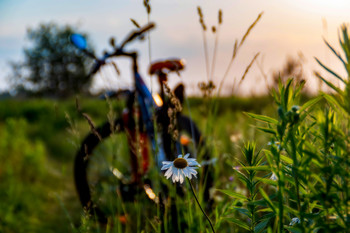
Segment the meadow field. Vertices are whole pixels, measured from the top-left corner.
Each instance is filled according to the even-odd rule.
[[[83,138],[90,130],[89,124],[78,112],[76,108],[76,100],[72,99],[62,101],[46,99],[10,99],[2,101],[0,105],[1,111],[1,148],[0,153],[2,161],[0,169],[1,189],[0,228],[1,232],[111,232],[136,231],[135,229],[122,226],[108,228],[100,227],[94,220],[92,216],[87,216],[79,202],[74,185],[73,174],[73,163],[75,154],[78,149]],[[211,207],[209,215],[212,219],[218,232],[241,232],[250,231],[247,227],[249,223],[247,212],[249,208],[244,201],[240,200],[249,190],[240,179],[238,166],[244,166],[238,161],[244,161],[244,151],[251,145],[249,141],[257,142],[256,151],[267,149],[272,139],[270,135],[257,129],[261,124],[250,117],[246,113],[263,114],[278,118],[277,106],[270,95],[252,98],[240,98],[236,97],[218,98],[189,98],[190,114],[204,135],[215,159],[214,168],[214,186],[212,190],[212,196],[214,203]],[[122,210],[127,213],[131,212],[138,216],[137,232],[149,232],[156,231],[163,220],[158,220],[156,208],[150,211],[145,222],[140,206],[149,205],[148,201],[140,197],[139,202]],[[89,114],[97,126],[106,120],[112,106],[104,100],[85,98],[79,98],[81,110]],[[205,219],[197,207],[188,216],[184,216],[178,221],[187,223],[181,232],[204,232],[209,229]],[[186,210],[190,206],[195,205],[189,192],[185,196],[175,200],[180,207],[180,212]],[[261,155],[263,166],[258,169],[259,173],[271,176],[270,171],[266,171],[266,156]],[[276,184],[271,181],[261,186],[272,186],[264,190],[272,191],[269,195],[275,196]],[[115,112],[119,112],[122,107],[122,103],[115,101],[112,108]],[[209,112],[214,110],[208,108],[210,102],[214,103],[216,115]],[[167,223],[168,232],[173,232],[171,224]],[[158,177],[163,182],[171,186],[171,182]],[[255,220],[264,224],[263,230],[268,224],[260,220]],[[189,115],[188,107],[183,111]],[[162,176],[160,172],[156,170],[155,174]],[[200,200],[204,204],[209,200]],[[259,195],[253,197],[258,198],[264,199]],[[305,97],[303,102],[311,98]],[[243,223],[237,224],[238,219]]]
[[[84,213],[75,190],[73,176],[73,163],[75,155],[83,138],[90,130],[88,123],[77,112],[74,99],[61,101],[46,99],[10,99],[2,100],[0,105],[1,133],[1,189],[0,228],[1,232],[69,232],[78,230]],[[268,139],[258,135],[251,126],[254,122],[244,115],[243,111],[258,113],[270,112],[272,99],[268,97],[252,98],[232,98],[219,99],[217,120],[212,141],[216,146],[215,153],[225,168],[224,174],[220,174],[220,181],[217,185],[218,188],[236,187],[239,183],[231,181],[225,184],[234,174],[232,168],[234,164],[234,158],[238,158],[243,141],[250,139],[258,139],[262,143],[266,143]],[[97,125],[107,120],[109,106],[105,100],[83,98],[80,99],[82,110],[88,113]],[[204,133],[207,120],[205,100],[201,98],[191,98],[189,101],[193,118]],[[115,103],[115,110],[120,109],[119,103]]]
[[[345,68],[346,75],[340,75],[321,60],[315,59],[323,72],[315,72],[313,77],[294,76],[289,73],[273,77],[273,85],[269,86],[269,94],[265,96],[240,97],[233,95],[229,97],[220,97],[220,91],[238,51],[263,14],[261,12],[240,40],[235,41],[232,58],[220,83],[214,83],[207,64],[208,81],[199,84],[204,97],[187,97],[180,107],[180,102],[164,83],[167,102],[166,112],[170,124],[157,124],[154,115],[143,114],[148,99],[143,95],[144,87],[135,75],[136,86],[142,101],[130,101],[128,108],[130,115],[123,113],[127,101],[79,96],[66,98],[9,98],[0,100],[0,232],[137,232],[182,233],[213,232],[295,233],[318,232],[349,232],[350,221],[350,41],[346,25],[342,26],[339,40],[342,52],[338,52],[326,41],[326,46]],[[85,209],[81,206],[74,180],[74,164],[78,159],[87,169],[91,195]],[[155,135],[153,141],[153,129],[164,134],[164,125],[168,127],[170,149],[180,147],[183,153],[172,161],[159,161],[158,157],[162,148],[160,140],[167,137]],[[180,111],[193,119],[202,134],[198,143],[189,134],[182,136],[176,121]],[[314,78],[327,87],[313,96],[304,90],[305,81]],[[237,89],[260,54],[256,52],[240,78],[234,84],[232,91]],[[96,148],[92,151],[82,143],[88,134],[98,139]],[[109,137],[104,140],[99,131],[105,123]],[[197,7],[202,29],[206,31],[201,8]],[[135,173],[131,164],[136,161],[140,165]],[[221,9],[218,15],[218,25],[222,24]],[[76,158],[78,150],[85,152],[83,156]],[[148,152],[152,153],[148,161],[144,156]],[[100,211],[107,218],[102,220],[99,216]],[[116,119],[124,119],[118,127]],[[138,120],[150,116],[151,120]],[[84,43],[83,52],[87,42],[80,36]],[[133,174],[142,174],[141,179]],[[136,61],[133,66],[136,74]],[[186,155],[185,150],[192,152]],[[144,146],[153,143],[157,145]]]

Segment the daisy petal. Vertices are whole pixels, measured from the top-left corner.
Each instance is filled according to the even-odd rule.
[[[179,182],[180,180],[180,171],[181,173],[180,169],[177,169],[176,178],[176,182]]]
[[[161,169],[161,170],[165,170],[172,166],[174,164],[171,163],[169,164],[163,165]]]
[[[183,171],[184,170],[180,170],[180,176],[179,174],[180,184],[182,184],[184,180]]]
[[[184,155],[180,154],[179,154],[177,158],[179,158],[182,160],[186,160],[187,164],[183,164],[187,166],[181,166],[178,163],[179,167],[176,165],[175,167],[174,161],[164,161],[162,162],[163,166],[162,166],[161,170],[165,170],[164,176],[168,179],[172,178],[171,179],[173,183],[178,182],[183,183],[186,177],[190,179],[194,176],[195,178],[198,173],[196,170],[200,165],[196,160],[195,158],[189,158],[190,154],[188,153]]]
[[[200,165],[197,161],[193,159],[192,161],[192,159],[188,159],[187,161],[189,166],[199,166],[200,168]]]
[[[177,182],[176,181],[176,174],[178,169],[173,167],[172,180],[173,183]]]
[[[171,167],[164,173],[166,174],[164,174],[167,179],[169,179],[171,176],[173,172],[173,167]]]
[[[187,167],[183,169],[184,176],[188,177],[189,173],[188,171],[188,167]]]

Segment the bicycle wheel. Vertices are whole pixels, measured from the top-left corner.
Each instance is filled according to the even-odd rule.
[[[140,191],[138,179],[147,168],[148,164],[143,161],[142,166],[138,165],[136,156],[129,144],[129,139],[132,133],[127,131],[123,125],[123,121],[119,119],[112,124],[108,122],[97,128],[95,133],[90,133],[83,141],[79,150],[76,155],[74,165],[74,175],[75,183],[79,198],[84,209],[85,209],[101,223],[107,223],[107,216],[116,215],[116,203],[121,200],[126,201],[133,200],[134,195]],[[141,135],[138,142],[144,140],[147,136]],[[139,171],[139,175],[134,174]]]
[[[147,167],[147,163],[133,164],[137,159],[132,150],[129,141],[131,133],[126,130],[121,119],[117,119],[112,125],[108,122],[102,126],[97,128],[95,133],[90,133],[84,140],[79,151],[77,152],[74,164],[74,175],[76,188],[83,208],[85,209],[101,223],[107,223],[108,216],[115,216],[118,211],[116,205],[121,201],[133,201],[136,195],[141,193],[146,186],[141,182],[131,182],[135,169],[145,171],[145,167]],[[190,153],[195,156],[194,151],[199,151],[203,147],[204,141],[198,128],[191,119],[185,116],[178,116],[178,128],[180,133],[180,137],[185,135],[189,138],[190,143],[183,145],[183,149],[186,153]],[[206,190],[203,195],[206,200],[209,198],[209,189],[212,185],[207,178],[206,183]],[[207,174],[207,166],[203,166],[203,174]],[[147,135],[141,136],[142,141],[147,141]],[[202,157],[206,158],[207,154]]]

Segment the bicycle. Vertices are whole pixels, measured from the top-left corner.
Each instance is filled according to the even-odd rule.
[[[105,123],[86,136],[82,143],[80,148],[76,155],[74,163],[74,174],[75,184],[81,204],[91,214],[96,217],[100,223],[107,223],[107,211],[101,207],[103,200],[99,189],[103,189],[104,183],[108,183],[113,179],[118,178],[119,182],[112,181],[112,185],[108,184],[107,190],[114,194],[117,189],[118,196],[124,201],[132,200],[135,195],[143,189],[154,202],[158,198],[158,203],[162,201],[152,191],[150,180],[142,179],[149,170],[151,161],[150,152],[155,155],[155,163],[160,167],[162,161],[174,159],[179,154],[186,153],[192,150],[193,156],[199,150],[204,148],[205,143],[197,126],[190,118],[175,110],[177,104],[174,98],[183,103],[184,99],[184,85],[179,85],[173,93],[166,87],[167,74],[173,72],[179,72],[184,69],[184,64],[180,59],[165,60],[156,62],[151,65],[149,71],[150,75],[157,75],[161,90],[160,100],[163,104],[157,104],[138,71],[138,53],[134,51],[128,52],[124,49],[127,44],[142,36],[154,27],[153,22],[130,33],[118,47],[112,39],[113,52],[105,54],[103,58],[99,59],[92,53],[87,50],[87,42],[81,35],[73,34],[71,40],[75,46],[89,56],[97,61],[91,73],[96,73],[101,67],[108,63],[109,58],[126,57],[131,58],[135,89],[121,92],[127,96],[126,104],[121,117]],[[116,137],[116,141],[122,141],[119,145],[124,148],[117,148],[124,159],[112,158],[113,162],[124,163],[124,170],[117,167],[106,160],[107,172],[91,178],[87,176],[95,171],[88,170],[89,164],[93,158],[93,154],[103,142],[112,137]],[[209,189],[212,185],[212,176],[205,175],[206,179],[204,198],[209,199]],[[174,129],[181,133],[174,139],[174,132],[169,132],[169,126],[176,123]],[[204,149],[203,160],[209,160],[209,154]],[[125,160],[125,153],[130,155],[130,165]],[[209,166],[205,164],[203,173],[207,174]],[[124,175],[128,169],[131,174],[129,178]],[[99,170],[100,161],[96,161],[97,166],[94,170]],[[171,100],[165,100],[169,92],[171,96]],[[169,114],[173,110],[173,115]],[[113,141],[111,147],[115,145]],[[108,202],[107,197],[104,202]]]

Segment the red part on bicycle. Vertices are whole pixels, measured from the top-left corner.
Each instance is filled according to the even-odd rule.
[[[126,109],[123,112],[122,117],[125,128],[127,131],[129,136],[128,137],[128,143],[130,148],[131,158],[132,170],[133,180],[138,181],[142,175],[143,176],[149,169],[150,161],[148,136],[146,132],[137,132],[135,131],[137,130],[128,128],[130,116],[131,113]],[[139,150],[141,157],[140,159],[136,154]],[[141,168],[140,170],[139,164],[139,160],[141,160]],[[138,112],[135,114],[138,115]]]
[[[154,74],[160,74],[166,72],[166,71],[171,72],[177,72],[184,69],[185,67],[185,63],[184,59],[168,59],[170,60],[159,61],[152,63],[149,69],[149,74],[153,75]]]

